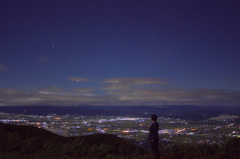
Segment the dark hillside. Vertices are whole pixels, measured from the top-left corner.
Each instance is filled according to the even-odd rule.
[[[86,136],[72,137],[63,137],[52,133],[46,130],[31,126],[23,126],[6,124],[0,123],[0,153],[15,153],[23,155],[27,155],[36,154],[40,155],[44,154],[48,156],[56,157],[75,158],[100,158],[108,156],[120,156],[124,157],[138,154],[139,155],[144,154],[144,151],[140,148],[139,148],[125,140],[114,135],[104,134],[98,134]]]
[[[144,150],[117,136],[108,134],[97,134],[85,136],[73,137],[63,137],[52,133],[46,130],[31,126],[23,126],[6,124],[0,123],[0,158],[3,159],[43,159],[149,159],[153,157],[152,153]],[[226,142],[221,145],[215,144],[188,144],[168,143],[160,142],[159,149],[163,159],[240,159],[240,138],[226,138]]]
[[[44,130],[45,129],[40,129],[34,126],[19,125],[15,125],[7,124],[0,123],[0,131],[5,131],[3,132],[12,134],[15,133],[19,135],[23,139],[24,139],[32,137],[40,136],[45,138],[46,139],[51,139],[49,138],[53,137],[57,135],[53,133],[52,132]]]

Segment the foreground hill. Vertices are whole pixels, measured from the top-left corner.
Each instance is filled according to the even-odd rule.
[[[151,152],[146,151],[132,144],[125,140],[114,135],[104,134],[96,134],[87,136],[71,137],[65,137],[54,134],[52,132],[32,126],[23,126],[6,124],[0,123],[0,158],[3,159],[64,159],[150,159],[153,157]],[[161,141],[160,144],[159,149],[163,159],[240,159],[240,138],[226,140],[224,144],[220,145],[214,144],[215,145],[201,144],[197,145],[185,144],[167,144]]]
[[[143,155],[144,153],[143,149],[139,148],[125,140],[114,135],[104,134],[98,134],[86,136],[72,137],[65,137],[54,134],[49,131],[35,127],[31,126],[23,126],[6,124],[0,123],[0,154],[0,158],[4,157],[7,158],[8,156],[12,158],[22,156],[20,157],[25,157],[29,156],[31,158],[35,156],[40,156],[44,158],[48,157],[49,158],[102,158],[107,157],[111,158],[115,156],[124,157],[138,154],[139,155]]]

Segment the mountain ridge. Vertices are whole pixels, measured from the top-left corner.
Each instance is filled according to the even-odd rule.
[[[232,106],[219,107],[213,106],[206,107],[202,106],[188,106],[182,105],[184,106],[164,106],[160,107],[154,106],[128,106],[130,107],[124,106],[70,106],[66,107],[60,106],[14,106],[8,107],[0,106],[0,112],[17,114],[40,115],[56,114],[61,115],[69,114],[92,115],[99,115],[116,116],[139,117],[148,117],[155,112],[158,116],[162,116],[174,118],[179,118],[189,120],[206,120],[212,117],[228,114],[229,115],[236,115],[240,116],[240,107]]]

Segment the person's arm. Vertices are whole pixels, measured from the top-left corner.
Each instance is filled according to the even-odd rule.
[[[154,124],[153,127],[153,139],[151,140],[152,142],[158,140],[158,128],[157,124]]]

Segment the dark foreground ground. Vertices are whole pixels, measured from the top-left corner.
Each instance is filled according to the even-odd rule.
[[[86,136],[72,137],[65,137],[59,136],[48,131],[31,126],[23,126],[6,124],[0,123],[0,159],[43,159],[94,159],[149,159],[153,158],[152,153],[134,145],[125,140],[114,135],[104,134],[98,134]],[[233,138],[231,139],[226,139],[225,143],[221,145],[213,144],[214,145],[202,144],[198,145],[186,144],[169,144],[162,142],[159,144],[159,149],[163,159],[240,159],[240,138]]]

